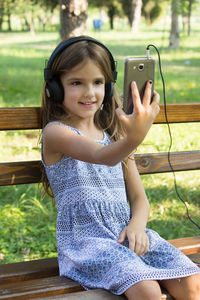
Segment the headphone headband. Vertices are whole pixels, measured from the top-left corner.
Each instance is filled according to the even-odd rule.
[[[59,54],[66,48],[75,43],[82,41],[87,41],[92,42],[100,46],[105,49],[108,53],[110,58],[112,73],[113,71],[113,79],[116,83],[117,75],[114,58],[113,57],[109,49],[103,44],[97,40],[93,38],[85,36],[80,36],[78,37],[73,37],[59,44],[55,49],[48,60],[46,68],[44,70],[44,78],[47,82],[53,78],[51,67],[52,67],[53,62],[57,56]]]

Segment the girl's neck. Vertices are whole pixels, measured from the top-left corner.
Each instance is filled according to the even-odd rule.
[[[100,129],[95,125],[94,120],[75,120],[71,118],[67,120],[66,121],[66,122],[63,120],[66,124],[74,128],[75,128],[85,135],[85,136],[89,137],[93,139],[99,140],[103,139],[104,135],[103,134],[103,130]]]

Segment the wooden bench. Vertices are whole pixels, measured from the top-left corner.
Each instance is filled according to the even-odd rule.
[[[76,282],[64,277],[59,277],[58,271],[57,258],[48,258],[39,260],[0,265],[0,299],[35,299],[33,298],[46,299],[103,300],[126,299],[122,296],[116,296],[104,290],[100,290],[84,291],[82,287]],[[41,161],[24,161],[22,162],[10,162],[0,163],[0,186],[37,183],[41,181]],[[39,107],[32,107],[30,108],[0,108],[0,130],[16,130],[41,129],[41,111]],[[140,174],[150,174],[168,172],[172,172],[168,162],[168,153],[157,153],[155,154],[140,154],[136,155],[136,161]],[[168,122],[173,123],[200,122],[200,103],[192,103],[190,104],[168,104],[167,108]],[[195,151],[173,152],[170,156],[174,171],[200,170],[200,150]],[[169,241],[194,261],[200,261],[200,236],[188,237]],[[166,123],[163,104],[161,106],[161,111],[154,123],[161,124]],[[171,299],[173,298],[164,291],[161,299]]]

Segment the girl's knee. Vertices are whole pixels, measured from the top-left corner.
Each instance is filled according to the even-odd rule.
[[[194,275],[187,279],[189,280],[188,286],[189,294],[190,298],[188,299],[200,300],[200,274],[196,274],[198,275]]]
[[[140,299],[141,300],[160,300],[161,298],[161,290],[159,285],[157,281],[141,281],[130,288],[125,292],[125,296],[126,296],[128,300],[136,300]]]
[[[161,285],[168,290],[168,291],[175,299],[180,300],[186,300],[184,299],[191,300],[200,300],[200,274],[196,274],[198,275],[194,275],[186,277],[179,279],[174,279],[168,280],[161,282]]]

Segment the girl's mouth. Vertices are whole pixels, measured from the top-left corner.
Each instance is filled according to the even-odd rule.
[[[84,106],[89,107],[93,106],[96,102],[79,102],[80,104]]]

